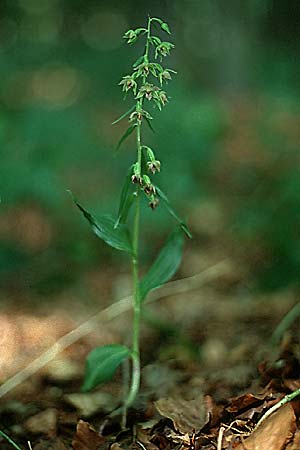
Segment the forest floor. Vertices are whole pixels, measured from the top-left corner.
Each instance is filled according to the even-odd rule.
[[[2,376],[9,380],[15,374],[22,374],[22,370],[41,354],[41,370],[29,373],[1,398],[1,429],[23,449],[54,449],[96,450],[100,448],[138,448],[150,450],[181,448],[194,449],[300,449],[300,439],[297,425],[299,406],[297,399],[279,409],[254,431],[255,425],[265,412],[289,393],[300,387],[300,372],[298,330],[293,331],[293,326],[280,330],[277,326],[298,301],[291,290],[271,295],[233,296],[233,285],[238,281],[233,275],[236,271],[227,259],[192,278],[171,283],[159,293],[148,306],[141,341],[143,365],[141,394],[128,415],[128,429],[121,431],[119,423],[120,417],[110,418],[109,413],[118,406],[122,397],[122,381],[121,374],[112,382],[91,393],[81,393],[80,388],[83,376],[85,355],[96,345],[122,341],[122,336],[130,339],[130,314],[117,309],[115,320],[102,322],[98,316],[93,320],[87,320],[81,339],[75,336],[75,342],[66,348],[60,338],[77,327],[82,320],[82,311],[73,307],[68,296],[51,306],[51,312],[41,308],[33,313],[15,311],[1,315],[2,351]],[[1,449],[13,448],[2,436]],[[49,364],[44,352],[51,347]]]
[[[120,405],[125,384],[121,369],[113,381],[90,393],[82,393],[80,389],[83,377],[85,356],[94,346],[112,343],[130,343],[131,333],[130,299],[119,301],[129,293],[130,275],[106,268],[102,264],[84,274],[84,290],[69,288],[44,301],[38,297],[28,300],[25,294],[8,290],[1,292],[4,308],[0,315],[1,358],[0,367],[0,433],[0,448],[4,450],[15,447],[24,450],[75,450],[120,449],[159,450],[167,449],[208,450],[236,449],[261,450],[300,450],[299,399],[287,402],[257,426],[259,419],[286,395],[300,388],[300,358],[297,292],[291,288],[274,293],[263,294],[251,289],[251,269],[222,245],[203,246],[197,239],[195,244],[189,244],[177,280],[153,292],[145,306],[141,340],[142,366],[142,384],[139,397],[128,413],[126,430],[120,430],[120,417],[111,417],[109,413]],[[3,433],[16,443],[9,442]]]

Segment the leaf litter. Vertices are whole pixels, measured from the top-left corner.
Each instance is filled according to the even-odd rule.
[[[1,426],[24,450],[28,450],[28,440],[33,450],[63,450],[67,449],[84,450],[162,450],[166,449],[175,450],[295,450],[300,448],[299,414],[300,406],[298,398],[281,407],[256,428],[261,417],[287,394],[300,387],[300,358],[296,327],[285,334],[280,345],[272,350],[263,346],[265,328],[273,329],[282,315],[285,293],[267,298],[262,296],[241,305],[233,298],[227,275],[225,282],[218,285],[218,289],[209,286],[190,294],[166,298],[158,305],[151,305],[151,312],[161,317],[161,307],[170,312],[170,323],[175,325],[164,334],[163,326],[157,330],[145,328],[143,339],[145,360],[142,393],[134,408],[129,411],[127,431],[120,431],[118,418],[109,418],[109,412],[118,406],[117,401],[120,397],[119,382],[112,382],[100,390],[85,394],[79,393],[84,357],[93,343],[88,339],[82,339],[79,344],[61,353],[59,360],[49,365],[1,401],[0,410]],[[40,345],[41,339],[39,332],[33,333],[38,320],[34,319],[31,324],[28,317],[19,347],[30,358],[30,346]],[[49,339],[57,340],[56,316],[48,321]],[[126,320],[117,323],[116,343],[120,334],[126,333]],[[12,449],[11,444],[0,438],[0,450]],[[289,308],[296,299],[288,293],[285,309]],[[200,343],[201,359],[194,343]],[[259,345],[267,352],[256,354]],[[71,325],[69,321],[63,325],[68,332]],[[104,341],[111,341],[111,336],[102,335]],[[229,288],[228,296],[221,292]],[[100,337],[95,335],[92,340],[98,341]],[[182,326],[178,334],[178,322]],[[152,365],[151,375],[147,370]],[[7,365],[8,372],[13,370]],[[114,333],[108,329],[105,333]]]

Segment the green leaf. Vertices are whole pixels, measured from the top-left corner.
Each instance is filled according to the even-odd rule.
[[[156,185],[155,184],[155,188],[157,193],[159,197],[163,202],[170,215],[178,222],[181,228],[189,238],[192,238],[192,235],[188,228],[186,224],[177,214],[171,205],[168,198],[160,188]]]
[[[134,62],[133,66],[134,68],[138,66],[139,65],[144,62],[144,58],[145,58],[143,54],[142,56],[141,56]]]
[[[128,111],[123,114],[117,119],[112,123],[112,125],[116,124],[126,117],[128,115],[135,110],[136,106],[137,105],[133,105]]]
[[[113,344],[111,345],[106,345],[101,347],[97,347],[91,351],[87,357],[86,362],[85,378],[81,389],[84,392],[91,390],[98,385],[108,381],[112,378],[121,362],[130,356],[130,351],[125,345]]]
[[[130,210],[133,203],[136,198],[136,194],[137,193],[133,192],[132,193],[127,196],[129,197],[127,197],[123,208],[115,223],[115,228],[119,226],[119,224],[125,224]]]
[[[134,164],[129,169],[124,181],[120,197],[117,220],[114,227],[116,228],[118,227],[120,223],[125,223],[131,206],[135,197],[133,191],[132,193],[133,188],[133,184],[131,178],[133,171]]]
[[[150,291],[151,290],[160,286],[169,280],[176,272],[180,264],[182,256],[184,237],[182,232],[180,229],[176,229],[169,237],[166,243],[151,267],[147,273],[141,281],[140,288],[140,298],[142,302]]]
[[[152,132],[155,133],[155,131],[151,123],[151,120],[146,117],[145,118],[146,122]]]
[[[171,34],[168,24],[165,22],[164,21],[161,25],[161,29],[171,35]]]
[[[120,147],[125,140],[131,135],[134,130],[136,126],[136,124],[129,126],[118,142],[118,143],[116,147],[116,151],[119,150]]]
[[[115,229],[115,220],[111,216],[107,215],[103,215],[95,219],[77,200],[71,193],[74,202],[90,225],[94,233],[112,247],[122,251],[126,251],[128,253],[132,253],[132,246],[130,238],[129,231],[126,225],[120,223]]]
[[[157,63],[153,63],[153,65],[159,72],[160,73],[164,71],[164,68],[160,65],[162,64]]]

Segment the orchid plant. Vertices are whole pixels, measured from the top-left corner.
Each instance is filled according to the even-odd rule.
[[[147,26],[128,30],[123,37],[128,44],[132,45],[143,39],[145,43],[142,55],[133,63],[131,73],[124,76],[119,83],[126,97],[131,94],[134,104],[112,124],[128,119],[128,126],[117,145],[117,150],[133,132],[136,142],[136,160],[130,166],[122,188],[118,210],[116,217],[105,215],[96,218],[89,212],[73,197],[74,202],[87,220],[95,234],[112,247],[128,254],[131,260],[133,287],[132,303],[133,311],[132,336],[131,348],[121,344],[104,345],[93,349],[87,357],[85,378],[82,389],[87,391],[111,379],[122,362],[127,359],[131,360],[131,380],[122,408],[125,412],[134,402],[139,391],[141,374],[140,339],[141,312],[148,293],[168,281],[176,272],[181,262],[184,239],[184,235],[192,237],[185,223],[175,212],[165,194],[153,180],[156,173],[161,171],[162,167],[154,149],[144,143],[142,132],[146,124],[154,132],[152,124],[153,118],[148,108],[151,104],[161,111],[170,100],[164,86],[171,81],[175,71],[162,65],[164,60],[175,46],[170,42],[162,39],[157,34],[171,35],[170,30],[167,23],[156,17],[148,17]],[[141,278],[139,274],[139,255],[141,203],[144,199],[152,210],[156,209],[160,202],[177,222],[176,228],[170,235],[158,256],[146,274]]]

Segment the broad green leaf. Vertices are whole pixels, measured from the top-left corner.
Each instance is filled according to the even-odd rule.
[[[171,35],[171,34],[168,24],[165,22],[164,21],[161,25],[161,29]]]
[[[110,246],[119,250],[129,252],[127,253],[132,253],[132,246],[130,238],[129,231],[126,225],[120,224],[115,228],[115,220],[111,216],[107,215],[101,215],[96,219],[72,196],[74,202],[90,225],[95,234],[103,240]]]
[[[180,218],[172,207],[167,196],[164,193],[156,184],[155,187],[157,193],[159,197],[163,202],[170,215],[178,222],[181,228],[189,238],[192,238],[192,235],[187,226],[185,222]]]
[[[131,206],[134,199],[134,193],[132,192],[133,188],[133,184],[131,178],[133,171],[133,164],[129,169],[124,181],[120,197],[117,220],[114,227],[116,228],[118,227],[120,223],[125,223]]]
[[[116,147],[116,151],[119,150],[120,147],[125,140],[131,135],[134,130],[136,126],[136,124],[129,126],[125,132],[120,139]]]
[[[86,361],[85,378],[82,387],[82,391],[86,392],[92,389],[98,385],[108,381],[112,378],[121,362],[130,356],[130,351],[125,345],[113,344],[111,345],[106,345],[101,347],[97,347],[91,351],[87,357]]]
[[[112,123],[112,125],[117,124],[119,122],[132,112],[133,112],[136,107],[136,105],[133,105],[129,110],[122,115]]]
[[[133,64],[133,66],[134,68],[138,66],[142,63],[144,62],[145,56],[143,55],[139,57]]]
[[[180,264],[182,256],[184,237],[182,232],[180,229],[176,229],[169,237],[166,243],[160,252],[157,258],[147,273],[141,281],[140,288],[140,300],[143,302],[148,293],[153,289],[159,287],[170,279],[176,272]]]
[[[136,194],[135,192],[131,192],[127,197],[121,212],[117,219],[115,223],[115,227],[116,229],[119,225],[120,224],[125,224],[128,216],[128,214],[133,203],[136,198]]]

